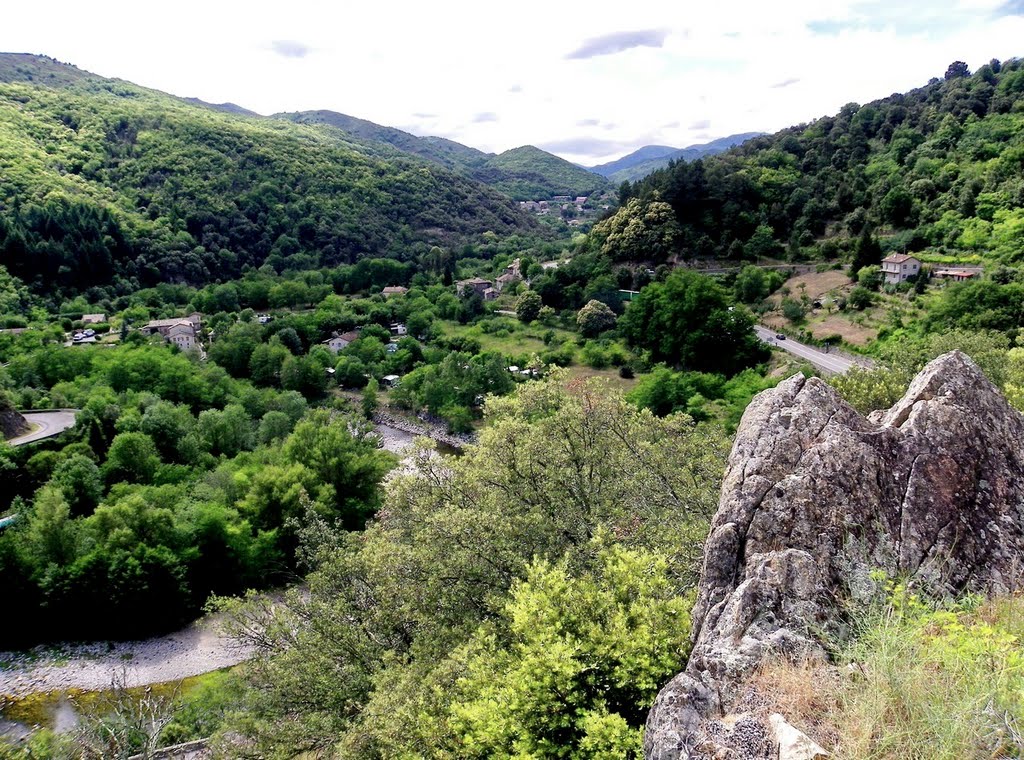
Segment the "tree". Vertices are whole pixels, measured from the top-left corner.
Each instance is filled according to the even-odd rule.
[[[715,507],[727,442],[718,430],[680,416],[658,419],[597,382],[572,382],[557,373],[551,378],[519,386],[515,395],[489,401],[479,444],[457,459],[414,454],[410,473],[390,479],[384,510],[363,534],[351,537],[326,536],[312,544],[316,567],[305,590],[288,593],[284,603],[254,603],[236,612],[236,629],[262,632],[256,662],[246,670],[254,719],[239,726],[259,747],[338,746],[342,756],[466,757],[467,744],[453,749],[455,721],[470,720],[470,704],[483,704],[489,689],[503,688],[492,679],[508,675],[508,694],[532,698],[539,710],[505,705],[525,728],[540,731],[561,707],[557,696],[525,676],[574,657],[594,674],[557,682],[583,710],[564,712],[569,740],[606,736],[605,757],[620,757],[621,742],[635,742],[650,696],[686,653],[673,643],[685,639],[685,609],[676,592],[696,580],[707,522]],[[528,663],[517,657],[520,650],[537,656]],[[613,548],[602,536],[616,536]],[[473,731],[488,730],[474,721]]]
[[[128,432],[119,434],[113,439],[103,468],[108,481],[113,482],[126,481],[142,483],[150,483],[160,462],[156,446],[149,436],[140,432]]]
[[[376,412],[379,405],[378,395],[379,385],[376,378],[370,378],[362,393],[361,404],[363,414],[366,419],[371,420]]]
[[[950,64],[947,69],[944,77],[946,81],[959,78],[965,78],[970,76],[970,69],[966,63],[958,60]]]
[[[508,639],[496,636],[490,627],[481,627],[465,649],[465,675],[457,681],[457,696],[450,708],[452,727],[458,739],[459,754],[468,757],[496,757],[513,747],[523,756],[642,758],[642,732],[639,720],[665,680],[679,670],[689,644],[687,603],[673,587],[665,560],[651,553],[608,546],[598,550],[597,568],[591,573],[573,577],[564,561],[554,566],[540,560],[527,568],[525,580],[515,587],[503,613],[509,632]]]
[[[39,491],[33,503],[33,508],[28,517],[24,535],[26,549],[35,567],[42,571],[51,565],[61,567],[68,564],[74,559],[76,550],[77,524],[72,520],[70,507],[59,488],[45,487]]]
[[[768,278],[762,269],[753,265],[746,265],[739,273],[734,284],[734,289],[737,299],[744,303],[751,304],[760,302],[769,295],[769,285]]]
[[[851,274],[855,277],[859,271],[865,267],[878,266],[881,261],[881,248],[869,229],[865,227],[854,247],[853,258],[850,268]]]
[[[594,337],[615,325],[616,317],[614,311],[604,303],[596,300],[591,300],[578,311],[576,322],[582,335],[586,337]]]
[[[682,231],[671,206],[663,201],[642,202],[637,198],[631,198],[615,215],[598,223],[592,233],[596,239],[603,241],[601,251],[615,261],[647,261],[662,262],[676,252],[681,240]]]
[[[97,506],[103,493],[103,484],[100,470],[92,459],[81,454],[75,454],[66,459],[56,467],[50,483],[58,488],[68,503],[73,515],[87,515]]]
[[[653,359],[695,370],[731,374],[765,360],[768,351],[756,337],[753,330],[754,319],[746,309],[731,305],[726,293],[713,279],[686,269],[676,269],[662,282],[655,282],[645,288],[628,306],[619,323],[620,330],[630,344],[649,351]]]
[[[249,375],[255,384],[271,386],[276,385],[280,382],[282,368],[285,362],[291,355],[287,348],[282,345],[271,342],[257,346],[252,353],[249,364]]]
[[[529,323],[534,321],[539,317],[541,309],[543,305],[541,297],[536,291],[530,290],[526,290],[518,299],[515,306],[516,314],[519,320],[525,323]]]

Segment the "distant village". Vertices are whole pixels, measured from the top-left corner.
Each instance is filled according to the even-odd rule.
[[[578,227],[588,221],[592,221],[598,213],[609,210],[610,204],[603,204],[596,208],[589,203],[589,196],[578,196],[574,199],[567,195],[559,195],[547,200],[533,201],[535,200],[520,201],[520,208],[540,216],[548,216],[555,212],[569,227]]]

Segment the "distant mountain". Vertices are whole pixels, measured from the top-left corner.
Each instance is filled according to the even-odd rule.
[[[723,152],[750,139],[765,134],[758,132],[747,132],[728,136],[703,144],[694,145],[679,149],[663,146],[645,146],[615,161],[592,167],[590,170],[608,178],[611,183],[618,184],[624,181],[635,181],[644,177],[656,170],[668,165],[669,161],[692,161],[707,155],[712,155]]]
[[[610,186],[601,176],[533,146],[522,146],[497,155],[484,152],[441,137],[420,137],[396,128],[383,126],[370,121],[328,110],[278,114],[274,117],[302,124],[325,125],[341,130],[358,141],[377,146],[384,145],[403,153],[413,155],[440,165],[500,190],[516,200],[543,199],[558,195],[587,195]]]
[[[631,168],[641,163],[666,157],[679,152],[680,148],[658,145],[649,145],[640,148],[633,152],[613,161],[590,167],[590,171],[608,177],[619,171]]]

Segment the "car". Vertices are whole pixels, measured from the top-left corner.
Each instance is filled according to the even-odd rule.
[[[781,333],[778,333],[774,335],[777,340],[784,340],[786,339],[786,335]]]

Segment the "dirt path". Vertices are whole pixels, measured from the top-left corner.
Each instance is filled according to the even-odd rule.
[[[249,659],[252,651],[221,633],[219,617],[206,617],[175,633],[142,641],[111,643],[102,642],[54,648],[38,647],[26,653],[0,652],[0,695],[23,696],[34,693],[71,689],[98,690],[109,688],[113,676],[125,669],[129,687],[178,680],[234,665]]]

